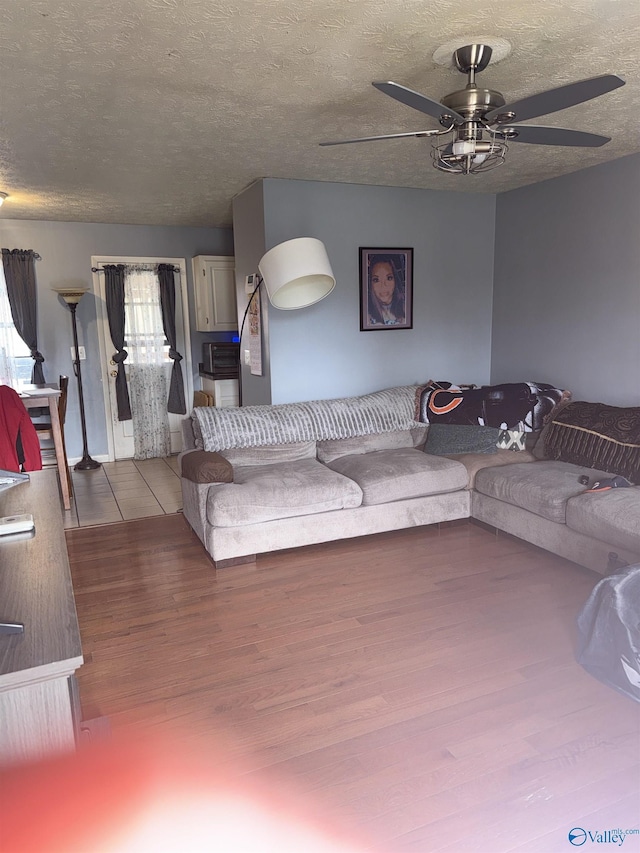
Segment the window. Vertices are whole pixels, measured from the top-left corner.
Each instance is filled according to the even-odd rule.
[[[172,364],[169,355],[169,346],[164,334],[160,300],[160,293],[157,273],[153,270],[131,265],[127,270],[125,277],[125,345],[129,353],[129,364],[152,364],[159,363]]]
[[[29,348],[24,342],[16,330],[12,318],[3,267],[0,263],[0,384],[6,384],[14,387],[31,382],[33,363]]]

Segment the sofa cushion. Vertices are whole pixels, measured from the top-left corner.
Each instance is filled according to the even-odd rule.
[[[459,463],[444,457],[430,455],[413,448],[390,449],[359,455],[344,456],[330,463],[329,467],[356,482],[363,492],[363,505],[382,504],[404,499],[456,491],[466,487],[468,479],[466,469]]]
[[[413,441],[413,446],[422,449],[426,441],[428,435],[429,425],[427,424],[421,424],[411,429],[411,433]]]
[[[317,459],[326,464],[344,456],[357,455],[382,450],[416,446],[411,430],[394,430],[390,432],[339,439],[317,441]]]
[[[305,441],[246,448],[237,448],[220,451],[220,455],[229,461],[234,468],[240,467],[261,465],[295,461],[306,458],[316,459],[316,441]]]
[[[478,492],[532,512],[553,522],[566,523],[566,504],[569,499],[585,491],[585,485],[579,482],[579,477],[585,474],[590,477],[604,476],[604,472],[595,472],[591,469],[567,463],[552,461],[537,461],[533,463],[516,463],[502,467],[485,468],[477,472],[475,480],[475,488]]]
[[[607,491],[582,494],[569,500],[566,509],[566,524],[574,530],[634,553],[640,553],[640,487],[611,489]]]
[[[436,423],[430,425],[424,449],[426,453],[437,455],[445,455],[471,453],[493,454],[497,452],[497,442],[501,431],[497,428],[478,425]]]
[[[233,469],[230,463],[218,453],[201,450],[196,450],[183,454],[180,461],[181,476],[195,483],[233,483]]]
[[[269,521],[296,516],[301,516],[360,506],[362,499],[362,491],[356,483],[331,470],[314,459],[302,460],[257,466],[238,467],[234,472],[235,482],[231,484],[215,485],[209,489],[207,500],[207,518],[211,524],[217,527],[232,527]]]
[[[514,464],[514,456],[512,451],[508,450],[497,450],[496,454],[478,453],[469,453],[450,455],[447,457],[463,464],[467,470],[468,478],[467,488],[470,489],[474,488],[476,473],[486,467],[501,466]],[[532,453],[528,451],[518,453],[517,459],[518,463],[525,462],[534,462],[535,459]]]

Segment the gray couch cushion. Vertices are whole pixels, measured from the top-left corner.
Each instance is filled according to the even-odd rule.
[[[305,441],[246,448],[237,448],[220,451],[220,455],[229,461],[234,468],[240,467],[261,465],[295,461],[306,458],[316,459],[316,444],[314,440]]]
[[[326,465],[341,457],[362,454],[382,450],[416,446],[411,430],[394,430],[387,432],[349,438],[317,441],[317,458]]]
[[[465,467],[459,463],[443,457],[429,455],[413,448],[400,448],[392,450],[383,450],[361,455],[344,456],[330,463],[329,467],[356,482],[363,491],[363,505],[376,505],[404,499],[456,491],[467,487],[468,477]]]
[[[566,524],[574,530],[634,553],[640,553],[640,487],[619,488],[601,492],[586,493],[570,499],[567,504],[566,513]]]
[[[565,524],[567,500],[585,491],[585,486],[577,479],[584,474],[594,479],[607,474],[568,463],[553,461],[537,461],[533,463],[518,463],[501,467],[485,468],[477,472],[475,479],[475,490],[481,493],[532,512],[551,521]]]
[[[511,450],[497,450],[496,454],[475,453],[451,454],[447,457],[463,464],[467,470],[469,481],[467,485],[468,490],[474,488],[476,474],[480,470],[487,467],[495,467],[514,464],[515,459],[520,463],[535,461],[533,454],[527,451],[520,451],[516,458]]]
[[[356,483],[331,470],[314,459],[303,460],[266,465],[241,467],[234,470],[235,483],[210,486],[207,500],[207,519],[213,525],[219,527],[232,527],[290,517],[314,514],[333,510],[358,507],[362,501],[362,491]]]

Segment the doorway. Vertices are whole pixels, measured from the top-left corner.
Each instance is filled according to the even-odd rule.
[[[97,324],[107,432],[109,459],[114,461],[134,458],[134,431],[133,420],[119,421],[118,416],[115,387],[117,368],[112,359],[115,348],[111,339],[106,309],[105,278],[103,272],[93,272],[93,287],[96,298]],[[193,400],[193,388],[187,284],[185,259],[100,256],[92,256],[92,267],[100,271],[105,264],[121,264],[152,268],[161,263],[173,265],[179,271],[174,274],[176,293],[176,328],[177,350],[184,357],[181,363],[186,401]],[[181,423],[185,415],[168,413],[170,453],[178,453],[182,448]],[[155,326],[155,334],[164,336],[158,313],[149,311],[147,319]],[[165,364],[167,382],[173,365],[167,354]],[[129,367],[125,361],[125,373],[129,386]],[[135,395],[130,394],[132,410],[135,405]],[[126,310],[129,308],[125,297]],[[131,346],[127,343],[128,352]]]

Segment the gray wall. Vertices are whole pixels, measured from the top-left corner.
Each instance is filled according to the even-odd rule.
[[[50,288],[79,283],[92,289],[91,255],[186,258],[190,320],[192,327],[192,347],[193,369],[197,372],[201,354],[201,341],[212,337],[194,331],[193,283],[191,277],[191,257],[200,254],[233,255],[233,238],[231,229],[142,226],[14,220],[0,220],[0,246],[6,248],[35,249],[43,258],[35,263],[38,288],[38,345],[45,358],[45,375],[48,381],[56,381],[60,374],[70,375],[68,411],[65,432],[68,456],[72,459],[83,455],[76,386],[73,376],[70,350],[72,335],[70,314]],[[87,358],[81,365],[89,447],[92,456],[102,456],[108,452],[96,322],[96,303],[91,292],[81,299],[77,312],[79,346],[85,345]]]
[[[31,248],[43,255],[36,267],[39,292],[39,345],[46,358],[45,369],[48,379],[72,373],[70,316],[49,288],[75,282],[91,287],[91,255],[182,257],[186,259],[191,323],[195,317],[190,258],[198,254],[236,255],[239,310],[244,311],[243,276],[254,271],[263,252],[285,240],[300,236],[316,236],[326,244],[337,280],[335,292],[318,304],[302,311],[280,312],[263,300],[265,329],[264,377],[252,377],[245,368],[245,404],[346,396],[400,384],[442,379],[464,382],[548,381],[571,389],[577,399],[599,399],[616,405],[640,404],[640,154],[498,196],[272,179],[257,182],[234,200],[235,230],[0,220],[0,247]],[[414,247],[414,329],[359,332],[359,286],[358,247]],[[97,457],[108,452],[94,298],[88,294],[78,306],[79,342],[87,348],[87,360],[82,363],[90,452]],[[81,444],[76,389],[72,380],[66,431],[69,457],[81,456]],[[196,374],[203,340],[213,337],[192,331],[192,359]]]
[[[489,382],[495,209],[495,197],[399,188],[271,179],[263,180],[265,250],[294,237],[312,236],[324,241],[338,283],[329,298],[301,311],[281,311],[267,306],[270,343],[271,399],[274,403],[355,395],[391,386],[443,379],[482,383]],[[359,331],[359,247],[414,248],[414,326],[412,330]],[[240,248],[244,223],[234,221],[237,266],[244,264]],[[245,396],[245,403],[258,402]]]
[[[553,383],[572,391],[574,399],[600,401],[615,405],[640,405],[640,155],[634,155],[497,196],[497,209],[493,329],[491,382],[504,382],[528,379]]]
[[[241,324],[249,298],[245,291],[245,279],[247,275],[258,272],[258,264],[265,251],[265,233],[263,187],[263,182],[259,180],[233,199],[234,245],[236,282],[239,324]],[[264,309],[262,313],[262,376],[251,375],[250,367],[245,364],[243,352],[249,348],[249,335],[246,322],[242,337],[244,344],[241,348],[241,391],[243,405],[256,405],[269,404],[271,400],[270,348],[268,316],[264,303],[268,302],[261,289],[253,299],[260,299]]]

